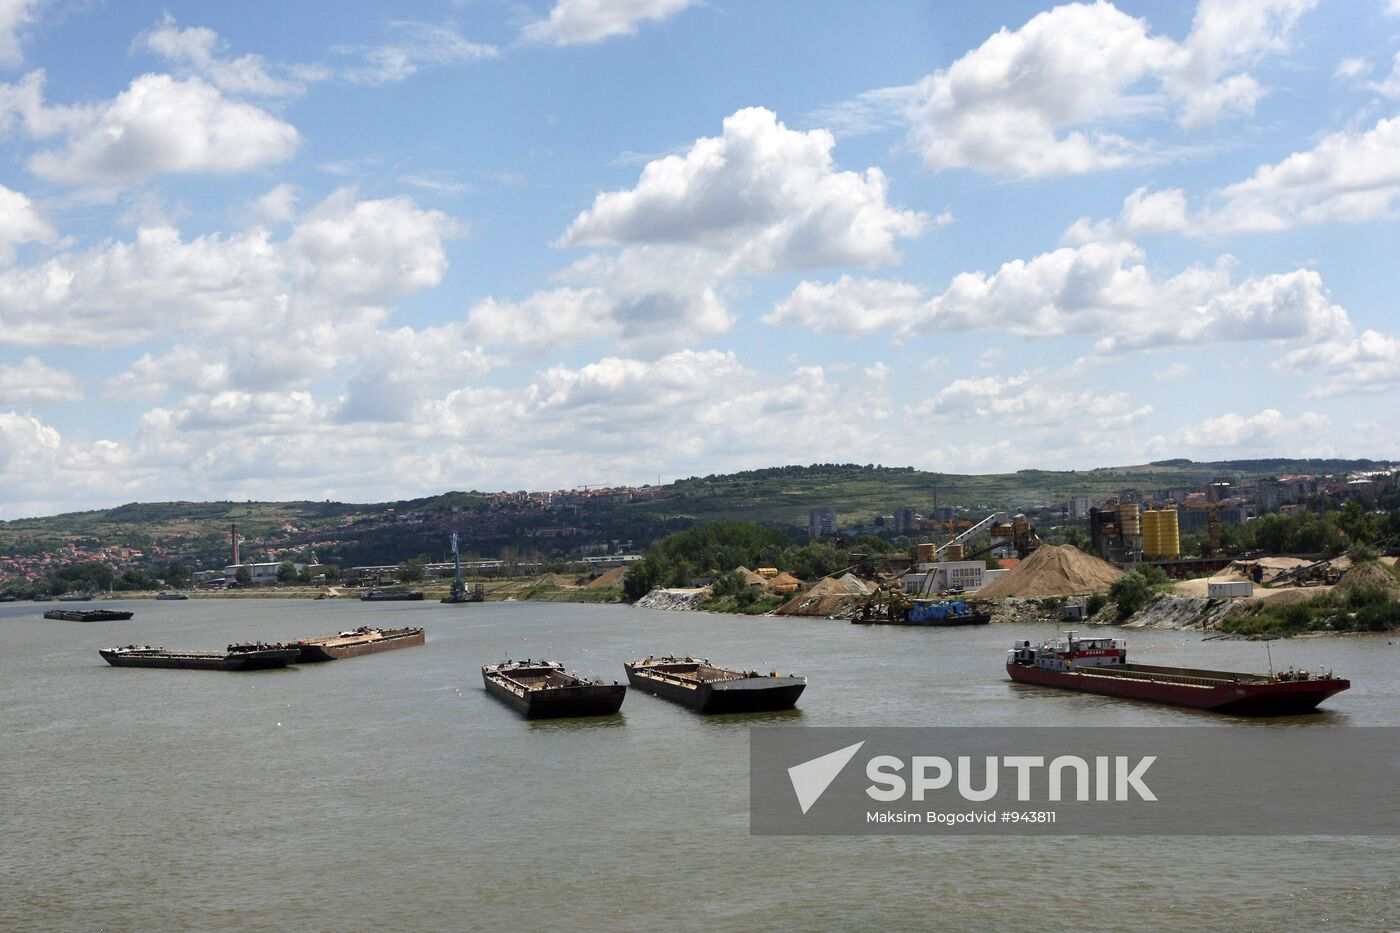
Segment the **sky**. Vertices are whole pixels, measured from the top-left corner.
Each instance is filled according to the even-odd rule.
[[[390,500],[456,489],[545,489],[646,483],[793,463],[861,462],[965,473],[1088,468],[1156,460],[1324,456],[1400,458],[1400,297],[1400,0],[1201,0],[1191,3],[740,2],[736,0],[499,0],[259,3],[0,0],[0,520],[171,498]]]

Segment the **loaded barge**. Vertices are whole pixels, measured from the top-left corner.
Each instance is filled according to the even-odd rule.
[[[630,684],[635,688],[689,707],[703,713],[731,713],[772,711],[792,708],[805,688],[806,678],[795,675],[781,675],[774,670],[765,675],[755,671],[739,671],[716,667],[705,659],[665,657],[626,662],[624,664]]]
[[[505,661],[500,664],[483,666],[482,675],[487,692],[512,706],[524,716],[530,719],[605,716],[617,713],[625,697],[626,685],[582,678],[565,670],[560,661],[527,661]]]
[[[159,647],[131,645],[99,650],[100,655],[112,666],[172,668],[235,671],[282,668],[298,659],[298,648],[278,645],[256,644],[229,645],[224,652],[174,651]]]
[[[56,609],[47,611],[42,615],[45,619],[66,621],[89,622],[112,621],[122,621],[131,619],[134,615],[133,611],[100,609],[86,610],[68,610]]]
[[[405,647],[417,646],[425,644],[425,628],[378,629],[369,627],[361,627],[352,631],[343,631],[335,635],[299,640],[286,646],[295,648],[299,650],[298,662],[317,662],[357,656]]]
[[[1049,641],[1034,649],[1029,641],[1018,642],[1008,654],[1006,669],[1014,681],[1246,716],[1290,715],[1312,711],[1325,699],[1350,687],[1350,681],[1335,677],[1331,672],[1319,673],[1297,670],[1267,674],[1232,672],[1127,663],[1126,644],[1109,637],[1078,637],[1076,632],[1067,632],[1064,638]]]
[[[424,593],[420,591],[399,591],[372,589],[359,595],[360,601],[420,601],[424,599]]]

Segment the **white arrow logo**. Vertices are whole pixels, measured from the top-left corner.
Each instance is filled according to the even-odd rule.
[[[817,801],[863,745],[863,741],[791,767],[788,771],[793,788],[804,816]]]

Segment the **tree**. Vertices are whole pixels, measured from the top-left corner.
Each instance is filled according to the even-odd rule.
[[[1118,579],[1110,586],[1109,597],[1116,603],[1118,618],[1122,622],[1144,607],[1151,593],[1151,587],[1146,578],[1137,570],[1133,570]]]
[[[235,572],[235,582],[241,586],[247,586],[251,584],[252,580],[251,571],[247,565],[239,565]]]
[[[399,564],[395,575],[400,582],[407,583],[417,582],[424,578],[428,561],[426,554],[403,562]]]
[[[277,579],[278,583],[285,583],[294,582],[297,575],[297,571],[294,562],[290,560],[284,560],[279,565],[277,572]]]
[[[161,574],[167,585],[173,588],[186,588],[192,583],[192,575],[188,567],[183,563],[178,561],[167,564],[163,569]]]

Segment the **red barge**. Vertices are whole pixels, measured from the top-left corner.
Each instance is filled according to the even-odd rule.
[[[1269,674],[1220,671],[1127,663],[1126,644],[1109,637],[1080,637],[1073,631],[1063,637],[1032,648],[1030,641],[1016,643],[1008,655],[1006,666],[1009,677],[1020,682],[1247,716],[1289,715],[1311,711],[1327,698],[1350,687],[1350,681],[1333,676],[1332,672],[1316,673],[1295,669]]]

